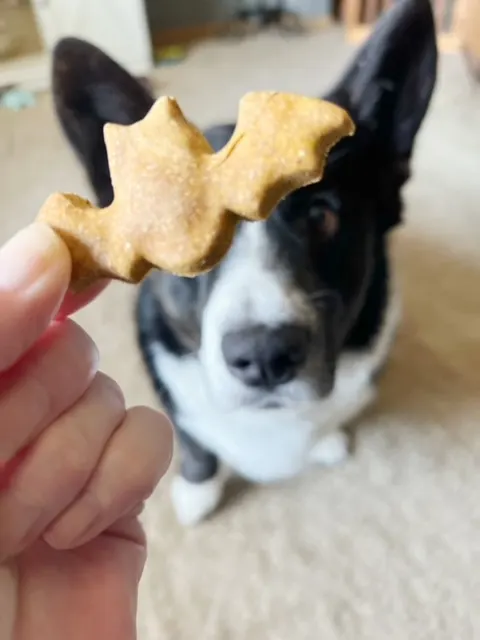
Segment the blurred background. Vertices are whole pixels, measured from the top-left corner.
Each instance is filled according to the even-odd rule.
[[[48,86],[49,76],[48,53],[61,36],[75,35],[101,46],[111,55],[135,73],[149,74],[158,62],[176,60],[184,55],[183,47],[216,37],[245,37],[269,28],[275,28],[285,35],[317,31],[338,22],[347,28],[347,39],[354,42],[363,39],[379,14],[391,4],[392,0],[177,0],[173,2],[157,0],[32,0],[0,0],[0,87],[19,85],[33,89],[43,89]],[[434,0],[442,51],[456,51],[463,45],[478,56],[479,36],[471,24],[474,20],[470,14],[479,12],[476,0]]]
[[[381,381],[379,403],[360,421],[356,454],[345,466],[332,472],[319,471],[282,487],[239,489],[234,502],[195,530],[183,530],[176,522],[168,496],[168,479],[150,502],[144,517],[152,548],[142,587],[139,617],[139,639],[214,640],[473,640],[480,637],[480,582],[476,568],[480,561],[478,482],[480,467],[480,204],[480,0],[435,0],[441,73],[434,100],[418,141],[412,179],[405,190],[406,224],[394,237],[394,249],[404,293],[404,320],[390,365]],[[201,127],[235,118],[239,98],[249,90],[274,89],[319,95],[335,82],[389,1],[371,0],[0,0],[0,243],[31,220],[52,191],[69,191],[89,196],[89,187],[55,120],[50,93],[50,51],[61,36],[75,35],[98,45],[136,75],[149,81],[157,94],[173,94],[191,119]],[[140,364],[132,319],[134,289],[117,283],[77,318],[100,345],[103,369],[121,383],[129,403],[158,404]]]

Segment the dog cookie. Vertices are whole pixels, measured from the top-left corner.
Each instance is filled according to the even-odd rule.
[[[37,218],[49,225],[64,239],[72,255],[72,288],[79,291],[101,277],[139,283],[153,267],[181,276],[193,277],[210,270],[225,256],[232,243],[236,225],[240,219],[255,221],[265,220],[281,200],[292,191],[321,180],[328,151],[342,138],[355,132],[353,122],[343,109],[322,100],[275,92],[247,93],[240,102],[237,126],[228,144],[216,154],[201,132],[187,120],[174,98],[162,97],[156,102],[144,119],[130,126],[108,124],[103,128],[114,195],[112,204],[102,209],[75,195],[58,193],[48,197]]]

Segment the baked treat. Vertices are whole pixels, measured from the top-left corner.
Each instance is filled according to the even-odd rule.
[[[104,134],[115,199],[110,206],[100,209],[76,195],[57,193],[48,198],[37,218],[50,225],[65,241],[72,255],[72,289],[79,290],[104,277],[135,283],[141,281],[152,268],[166,270],[176,275],[193,277],[211,269],[224,257],[232,243],[237,222],[241,219],[257,221],[266,219],[279,202],[292,191],[321,179],[328,151],[343,137],[354,133],[354,126],[348,114],[339,107],[321,100],[276,92],[261,92],[246,94],[240,102],[237,126],[229,143],[216,154],[201,132],[187,120],[174,99],[165,96],[156,102],[144,119],[130,126],[106,124]]]

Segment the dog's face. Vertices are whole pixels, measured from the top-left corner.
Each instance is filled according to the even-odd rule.
[[[218,403],[230,408],[246,405],[265,407],[308,401],[327,395],[333,386],[336,360],[362,308],[379,247],[386,232],[399,221],[401,213],[400,190],[408,175],[414,140],[427,109],[437,75],[434,24],[428,0],[403,0],[384,18],[369,41],[359,53],[342,81],[326,98],[346,108],[357,123],[357,135],[341,142],[330,154],[322,183],[300,190],[284,200],[266,223],[241,223],[231,251],[219,267],[207,275],[192,280],[154,273],[149,284],[176,339],[171,347],[180,353],[198,353],[210,388]],[[124,71],[95,48],[76,40],[66,40],[56,48],[54,82],[57,111],[64,129],[85,166],[101,204],[108,204],[112,197],[101,127],[105,121],[132,122],[144,116],[152,102],[150,95]],[[206,133],[214,149],[219,150],[232,135],[233,124],[212,129]]]
[[[332,154],[322,183],[299,190],[283,201],[268,221],[259,224],[243,223],[239,226],[232,249],[220,266],[209,274],[193,280],[157,274],[152,275],[152,287],[183,345],[198,353],[217,403],[229,408],[245,405],[274,406],[313,400],[329,393],[333,384],[337,355],[362,306],[373,266],[374,248],[378,235],[377,221],[383,204],[377,197],[376,180],[369,180],[370,194],[365,191],[358,167],[350,166],[353,153],[352,142],[347,141]],[[231,131],[223,128],[208,132],[211,140],[218,149],[229,139]],[[400,204],[395,196],[389,206],[393,215],[398,216]]]

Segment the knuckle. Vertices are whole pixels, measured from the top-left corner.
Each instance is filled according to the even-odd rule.
[[[134,466],[135,477],[133,481],[136,485],[141,498],[146,499],[154,492],[160,480],[165,474],[171,462],[173,451],[173,431],[167,418],[155,411],[144,407],[137,407],[128,412],[131,428],[138,433],[140,444],[137,456],[142,457],[144,464]]]
[[[61,337],[60,339],[61,355],[64,362],[68,364],[69,368],[75,365],[77,369],[81,366],[92,378],[96,372],[99,360],[99,353],[98,348],[94,341],[86,331],[72,320],[66,320],[58,331]]]
[[[76,434],[72,435],[62,448],[63,466],[65,475],[64,479],[68,479],[69,483],[77,484],[87,479],[92,470],[92,456],[88,440],[80,429]]]
[[[138,464],[133,466],[130,460],[125,455],[125,463],[124,468],[129,470],[125,475],[124,485],[128,487],[127,492],[133,502],[137,503],[146,500],[154,491],[158,482],[158,475],[154,466],[150,463],[142,465]]]
[[[122,417],[126,411],[126,407],[124,395],[119,385],[113,379],[101,372],[96,375],[95,382],[96,390],[102,401],[106,403],[111,409],[115,416]]]
[[[94,523],[103,517],[108,505],[103,502],[101,494],[88,484],[83,491],[79,500],[48,529],[44,537],[50,546],[59,550],[64,549],[70,549],[76,547],[76,542],[82,534],[82,531],[88,530]]]

